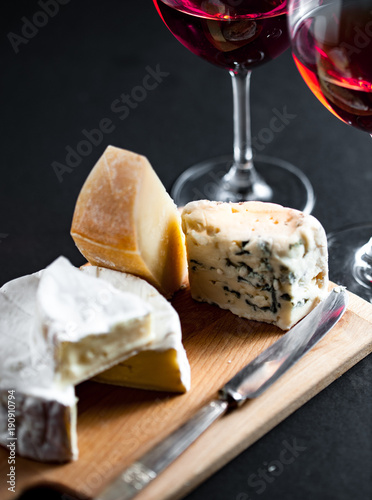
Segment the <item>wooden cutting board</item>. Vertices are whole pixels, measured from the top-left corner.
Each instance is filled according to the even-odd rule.
[[[91,382],[86,382],[77,387],[78,405],[78,443],[80,455],[76,462],[60,465],[44,464],[18,457],[16,461],[16,493],[20,494],[22,490],[36,484],[49,483],[57,484],[64,489],[72,489],[78,498],[93,497],[124,467],[131,463],[191,416],[201,406],[215,396],[217,390],[240,369],[283,334],[280,330],[273,326],[241,319],[216,307],[195,302],[187,289],[177,294],[173,302],[180,315],[184,337],[184,344],[191,364],[192,390],[184,395],[172,395],[164,393],[122,388]],[[262,436],[372,351],[372,305],[349,293],[349,308],[341,320],[321,342],[260,397],[249,402],[241,408],[221,418],[172,465],[138,496],[138,500],[161,500],[180,499],[229,461]],[[15,499],[15,494],[7,490],[8,451],[0,447],[0,496],[2,500]]]

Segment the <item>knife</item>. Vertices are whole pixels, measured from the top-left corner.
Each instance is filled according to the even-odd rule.
[[[277,341],[259,355],[234,376],[223,388],[219,390],[218,397],[204,406],[190,419],[122,472],[97,496],[94,500],[128,500],[132,499],[149,484],[178,457],[216,420],[228,411],[240,406],[246,401],[259,396],[303,356],[307,352],[319,342],[324,336],[338,321],[346,310],[348,299],[345,287],[335,287],[329,294],[327,298],[319,304],[303,319]]]

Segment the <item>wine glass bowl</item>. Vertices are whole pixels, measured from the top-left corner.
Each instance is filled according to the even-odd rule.
[[[228,1],[212,0],[162,0],[165,5],[176,8],[181,11],[192,15],[206,17],[205,14],[212,16],[217,19],[222,19],[226,18],[231,20],[248,17],[255,19],[261,14],[272,15],[286,14],[286,3],[281,0],[251,0],[247,1],[241,0],[226,0]]]
[[[352,0],[348,1],[334,0],[305,0],[293,0],[289,3],[291,10],[289,17],[291,26],[291,35],[294,61],[301,75],[314,94],[327,109],[344,122],[372,134],[372,3],[365,0]]]
[[[263,156],[253,158],[249,110],[249,97],[250,77],[252,69],[277,57],[289,47],[286,0],[153,0],[159,15],[172,33],[188,50],[205,60],[228,71],[232,80],[234,104],[234,143],[232,156],[212,158],[187,169],[176,181],[171,192],[173,198],[178,205],[183,205],[192,200],[203,198],[225,201],[261,200],[274,202],[311,212],[314,202],[314,195],[312,187],[306,176],[297,168],[285,161]]]
[[[164,22],[175,37],[189,50],[196,55],[216,65],[228,70],[250,70],[266,61],[276,57],[289,47],[289,43],[285,4],[282,0],[277,0],[273,2],[267,0],[231,2],[227,1],[216,2],[210,1],[200,1],[156,0],[155,5]]]
[[[289,0],[289,26],[294,60],[301,75],[312,92],[329,111],[343,122],[372,135],[372,5],[370,0]],[[333,280],[348,287],[348,288],[372,303],[372,222],[365,222],[352,225],[330,233],[328,237],[330,260],[330,275]],[[370,163],[366,168],[372,168]],[[371,203],[371,199],[364,201]]]

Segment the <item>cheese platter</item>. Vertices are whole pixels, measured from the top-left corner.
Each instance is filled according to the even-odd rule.
[[[217,390],[249,361],[284,334],[277,326],[243,319],[209,304],[194,302],[187,288],[176,293],[172,303],[180,316],[184,337],[183,341],[191,367],[191,391],[180,395],[119,387],[88,381],[77,386],[79,459],[68,464],[46,464],[16,456],[16,490],[18,494],[31,486],[51,484],[63,491],[73,491],[77,498],[93,498],[123,469],[193,415],[198,408],[215,396]],[[372,305],[349,292],[349,307],[342,319],[312,351],[261,396],[218,421],[175,462],[138,496],[139,500],[161,500],[180,499],[217,470],[253,443],[372,351]],[[5,500],[14,498],[14,493],[8,490],[7,480],[9,451],[0,447],[0,497]]]
[[[234,412],[227,412],[139,495],[139,499],[179,499],[372,351],[372,305],[329,282],[327,240],[321,223],[310,215],[275,204],[259,202],[224,203],[200,200],[178,209],[145,157],[109,145],[85,181],[76,203],[70,234],[88,263],[79,269],[61,256],[40,272],[13,280],[0,289],[0,339],[2,343],[0,374],[0,496],[5,499],[36,485],[51,484],[63,491],[72,490],[77,498],[97,498],[115,476],[192,417],[201,408],[215,398],[220,388],[279,338],[289,358],[300,360],[284,374],[284,358],[271,360],[279,363],[281,376],[267,391]],[[324,330],[310,353],[310,338],[303,336],[304,356],[298,356],[286,339],[296,339],[301,319],[313,328],[313,313],[327,309],[329,291],[338,296],[337,324]],[[345,308],[345,293],[350,300],[346,313],[339,319]],[[172,473],[180,479],[168,487]]]

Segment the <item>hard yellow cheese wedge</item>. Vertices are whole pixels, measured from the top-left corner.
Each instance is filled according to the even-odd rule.
[[[189,382],[185,380],[185,370],[187,370],[185,363],[182,369],[180,365],[180,346],[161,350],[149,350],[143,351],[123,362],[95,377],[96,381],[110,384],[143,389],[172,392],[186,392],[189,388]],[[158,349],[161,349],[159,344]]]
[[[190,368],[182,341],[181,327],[178,314],[169,302],[153,287],[145,281],[135,276],[95,266],[84,266],[80,269],[85,273],[103,279],[122,292],[130,292],[138,296],[152,307],[152,315],[153,341],[147,346],[135,355],[96,376],[95,380],[106,383],[144,389],[177,392],[186,392],[190,387]]]
[[[181,287],[187,272],[185,244],[178,210],[146,158],[125,150],[109,146],[90,173],[81,191],[76,204],[71,230],[71,234],[78,248],[91,264],[126,272],[142,277],[154,286],[166,296],[170,296]]]

